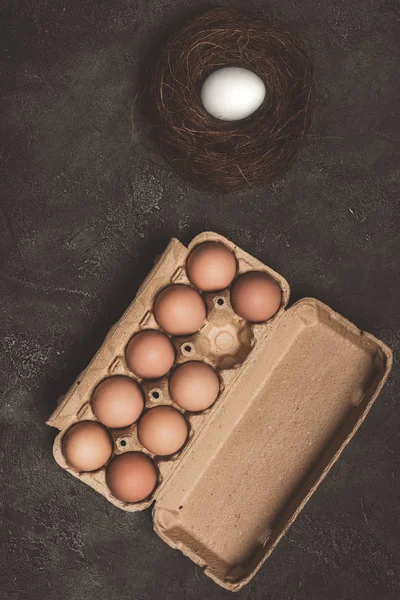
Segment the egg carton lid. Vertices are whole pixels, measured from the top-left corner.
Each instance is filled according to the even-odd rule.
[[[298,302],[288,310],[268,336],[261,340],[245,364],[220,411],[206,425],[159,495],[153,511],[154,529],[170,545],[181,550],[204,569],[207,575],[225,588],[235,591],[247,583],[270,554],[339,456],[366,416],[390,371],[392,359],[389,348],[373,336],[362,331],[318,300],[307,298]]]

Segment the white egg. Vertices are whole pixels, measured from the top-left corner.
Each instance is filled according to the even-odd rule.
[[[265,99],[266,89],[262,80],[254,73],[247,69],[239,67],[225,67],[213,72],[205,81],[201,90],[201,97],[202,103],[206,111],[211,115],[221,120],[230,121],[235,121],[243,119],[249,116],[259,108]]]

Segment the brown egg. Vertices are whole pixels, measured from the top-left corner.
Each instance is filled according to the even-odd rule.
[[[151,409],[145,413],[139,422],[138,427],[138,434],[139,440],[147,450],[157,455],[164,456],[170,455],[176,452],[185,444],[188,433],[188,425],[186,420],[182,414],[177,410],[170,406],[158,406]]]
[[[125,502],[138,502],[143,500],[149,496],[153,491],[157,482],[157,472],[153,461],[147,456],[139,452],[128,452],[118,456],[112,461],[107,470],[106,480],[108,486],[115,497]]]
[[[93,471],[102,467],[109,459],[112,453],[113,447],[112,441],[108,432],[103,425],[94,421],[82,421],[72,426],[65,434],[62,441],[62,450],[67,463],[79,471]]]
[[[158,324],[166,331],[173,335],[189,335],[198,331],[202,326],[206,317],[206,309],[204,301],[198,292],[192,288],[186,285],[179,284],[167,287],[157,296],[154,307],[154,314]]]
[[[190,361],[179,366],[172,374],[169,383],[169,389],[171,397],[175,403],[185,410],[196,412],[204,410],[213,404],[218,396],[220,389],[220,384],[218,376],[211,366],[203,362],[197,361]]]
[[[148,329],[140,332],[133,336],[128,345],[126,351],[126,360],[129,367],[137,376],[146,379],[156,379],[165,375],[171,368],[175,360],[175,353],[173,345],[167,336],[160,331]]]
[[[238,278],[234,284],[231,293],[231,303],[233,308],[238,315],[251,322],[262,322],[268,320],[276,313],[280,306],[281,302],[281,291],[279,286],[275,280],[264,272],[248,272]]]
[[[139,417],[144,407],[144,400],[143,393],[139,385],[135,381],[123,376],[114,376],[105,380],[97,386],[92,397],[92,408],[95,415],[101,423],[111,428],[118,428],[127,427],[136,421]]]
[[[199,245],[190,253],[186,267],[188,276],[191,282],[201,290],[209,292],[221,290],[229,286],[234,278],[236,273],[237,265],[236,258],[232,251],[222,244],[218,242],[211,241]]]

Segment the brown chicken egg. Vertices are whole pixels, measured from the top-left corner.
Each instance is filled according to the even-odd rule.
[[[180,284],[169,286],[160,292],[156,299],[154,307],[154,314],[157,322],[164,330],[173,335],[179,336],[192,334],[198,331],[204,323],[206,316],[206,309],[204,301],[198,292],[194,289],[186,285]]]
[[[175,453],[185,444],[188,434],[188,423],[182,414],[177,410],[170,406],[158,406],[147,411],[140,420],[138,426],[138,436],[139,440],[148,451],[160,456],[167,456]]]
[[[235,256],[232,251],[222,244],[218,242],[210,241],[199,245],[190,253],[186,266],[187,274],[191,282],[199,289],[208,292],[222,290],[230,285],[236,274],[237,264]]]
[[[190,361],[181,365],[172,373],[169,383],[169,389],[171,397],[177,405],[186,410],[195,412],[204,410],[213,404],[218,396],[220,389],[220,384],[218,376],[212,367],[204,362],[196,361]]]
[[[231,293],[231,303],[234,310],[238,315],[251,322],[257,323],[265,321],[271,318],[279,309],[281,302],[281,289],[275,280],[267,274],[262,272],[248,272],[239,277],[233,286]]]
[[[92,399],[92,408],[95,415],[101,423],[111,428],[118,428],[127,427],[136,421],[139,417],[144,407],[144,400],[143,393],[138,383],[127,377],[121,376],[113,376],[100,383],[95,390]]]
[[[155,465],[151,458],[139,452],[127,452],[116,457],[110,464],[107,470],[106,478],[107,484],[110,490],[115,497],[125,502],[138,502],[143,500],[149,496],[153,491],[157,482],[157,473]]]
[[[173,345],[167,336],[160,331],[148,329],[140,332],[133,336],[128,345],[126,351],[126,359],[129,369],[138,376],[144,379],[156,379],[165,375],[171,368],[175,360],[175,353]]]
[[[113,445],[110,435],[103,425],[94,421],[82,421],[72,426],[65,434],[62,441],[62,451],[68,464],[79,471],[94,471],[102,467],[109,459],[112,453]]]

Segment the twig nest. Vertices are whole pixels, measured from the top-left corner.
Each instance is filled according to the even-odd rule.
[[[222,192],[235,191],[245,186],[275,179],[288,168],[300,147],[309,123],[312,80],[312,66],[305,41],[276,22],[253,20],[234,10],[218,9],[198,16],[170,37],[162,51],[151,77],[149,92],[151,108],[156,125],[156,134],[166,157],[182,176],[191,180],[200,187]],[[215,114],[205,100],[204,86],[210,75],[228,67],[237,67],[260,79],[259,94],[267,90],[248,117],[245,112],[234,120]],[[235,87],[230,86],[231,94],[236,94]]]

